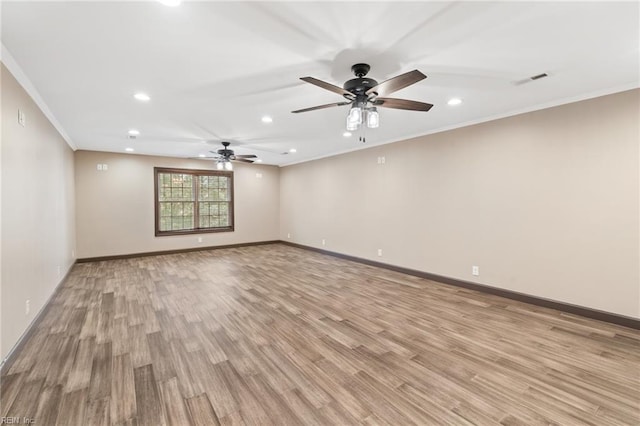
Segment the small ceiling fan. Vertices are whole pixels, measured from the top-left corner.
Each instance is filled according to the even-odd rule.
[[[379,83],[374,79],[366,77],[370,69],[369,64],[359,63],[350,67],[356,78],[346,81],[342,88],[312,77],[302,77],[301,80],[338,94],[342,95],[347,101],[333,103],[292,111],[292,113],[299,113],[339,106],[352,105],[347,118],[347,130],[356,130],[366,120],[367,127],[374,128],[379,126],[378,107],[427,112],[432,108],[432,104],[409,100],[385,97],[385,96],[425,79],[426,75],[417,70],[408,72]]]
[[[229,149],[230,142],[224,141],[220,143],[223,145],[223,149],[220,149],[216,151],[209,151],[213,154],[217,154],[215,156],[203,157],[192,157],[198,159],[202,159],[215,160],[217,163],[217,170],[232,170],[232,166],[231,161],[241,162],[248,163],[253,163],[258,157],[252,154],[246,155],[236,155],[233,150]]]

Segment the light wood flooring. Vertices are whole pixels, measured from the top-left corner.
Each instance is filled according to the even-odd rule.
[[[524,425],[547,424],[607,426],[640,424],[640,349],[637,331],[368,266],[279,244],[77,264],[52,302],[52,307],[1,380],[1,415],[33,418],[37,425],[286,425],[347,425],[357,424],[408,425]]]

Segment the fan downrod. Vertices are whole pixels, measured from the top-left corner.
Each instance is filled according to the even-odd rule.
[[[359,78],[366,76],[370,69],[370,65],[363,63],[357,63],[359,64],[354,64],[351,68],[352,72]]]

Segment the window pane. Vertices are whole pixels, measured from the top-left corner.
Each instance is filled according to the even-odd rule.
[[[161,203],[160,206],[160,215],[164,217],[167,216],[171,216],[171,204],[169,203]]]
[[[189,188],[183,188],[183,200],[185,201],[189,201],[193,200],[193,188],[191,187],[187,187]]]
[[[181,230],[183,225],[183,221],[182,217],[172,217],[172,230]]]

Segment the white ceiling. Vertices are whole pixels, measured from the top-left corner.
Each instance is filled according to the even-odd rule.
[[[3,61],[42,100],[73,147],[80,149],[119,152],[132,146],[136,153],[190,157],[218,148],[217,142],[209,144],[202,141],[232,140],[238,154],[256,153],[268,164],[284,165],[394,141],[531,110],[640,86],[639,2],[313,2],[185,2],[174,8],[155,2],[1,2]],[[340,96],[298,80],[309,75],[340,86],[351,77],[350,66],[360,61],[371,64],[369,76],[380,81],[417,68],[429,77],[390,96],[432,103],[436,106],[428,113],[380,108],[380,128],[366,131],[366,145],[358,141],[358,132],[349,138],[342,137],[348,106],[293,115],[292,110],[343,100]],[[513,83],[546,71],[550,77],[520,85]],[[147,104],[134,100],[132,95],[142,90],[153,98]],[[127,139],[127,130],[137,128],[142,134],[134,141]],[[463,104],[455,107],[446,105],[451,97],[463,98]],[[260,122],[265,113],[273,117],[271,125]],[[280,154],[296,147],[296,154]]]

